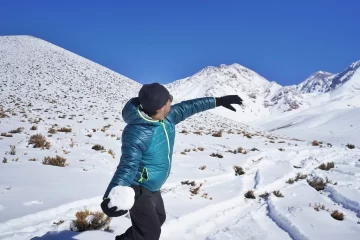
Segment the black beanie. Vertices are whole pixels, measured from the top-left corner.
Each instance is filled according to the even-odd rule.
[[[168,90],[162,85],[158,83],[152,83],[150,84],[144,84],[140,90],[139,93],[138,98],[139,96],[140,103],[145,112],[150,113],[154,113],[161,108],[166,104],[170,97],[170,94]]]

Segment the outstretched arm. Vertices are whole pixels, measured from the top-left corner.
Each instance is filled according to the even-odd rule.
[[[221,97],[216,98],[214,97],[209,97],[199,98],[191,100],[181,102],[172,106],[172,109],[168,116],[171,121],[176,124],[197,113],[207,110],[212,109],[219,106],[222,106],[236,112],[236,109],[230,104],[237,104],[242,105],[242,99],[237,95],[228,95]]]
[[[181,103],[175,104],[173,105],[168,117],[174,124],[177,124],[189,117],[197,113],[211,109],[216,107],[216,101],[214,97],[203,97],[205,98],[200,98],[179,102]]]

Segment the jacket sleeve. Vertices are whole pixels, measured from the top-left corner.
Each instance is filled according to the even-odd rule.
[[[181,102],[172,106],[172,110],[170,112],[168,116],[171,121],[175,124],[177,124],[189,117],[197,113],[211,109],[215,108],[216,106],[216,101],[214,97],[205,97],[203,98],[198,98]]]
[[[140,161],[143,153],[147,148],[145,144],[147,136],[143,136],[135,131],[127,130],[125,127],[122,137],[122,142],[121,151],[122,153],[119,164],[115,173],[108,186],[104,195],[104,198],[108,196],[112,188],[116,186],[130,186],[137,173],[139,166]]]

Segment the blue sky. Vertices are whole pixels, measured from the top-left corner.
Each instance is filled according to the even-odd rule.
[[[335,72],[340,72],[354,61],[360,60],[360,37],[359,24],[360,1],[352,0],[313,0],[291,1],[287,0],[261,1],[239,0],[235,1],[225,0],[218,1],[208,0],[152,0],[142,1],[138,0],[98,1],[55,1],[45,0],[30,1],[2,0],[0,10],[0,35],[30,35],[41,38],[89,59],[142,83],[155,82],[166,83],[189,76],[210,65],[238,63],[255,71],[269,80],[285,85],[297,84],[314,72],[320,70]]]

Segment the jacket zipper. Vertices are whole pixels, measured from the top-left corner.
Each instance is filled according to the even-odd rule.
[[[164,121],[161,121],[162,126],[163,126],[167,141],[168,147],[168,167],[167,176],[164,181],[162,185],[164,184],[168,177],[170,169],[170,143],[167,131],[165,126]]]

